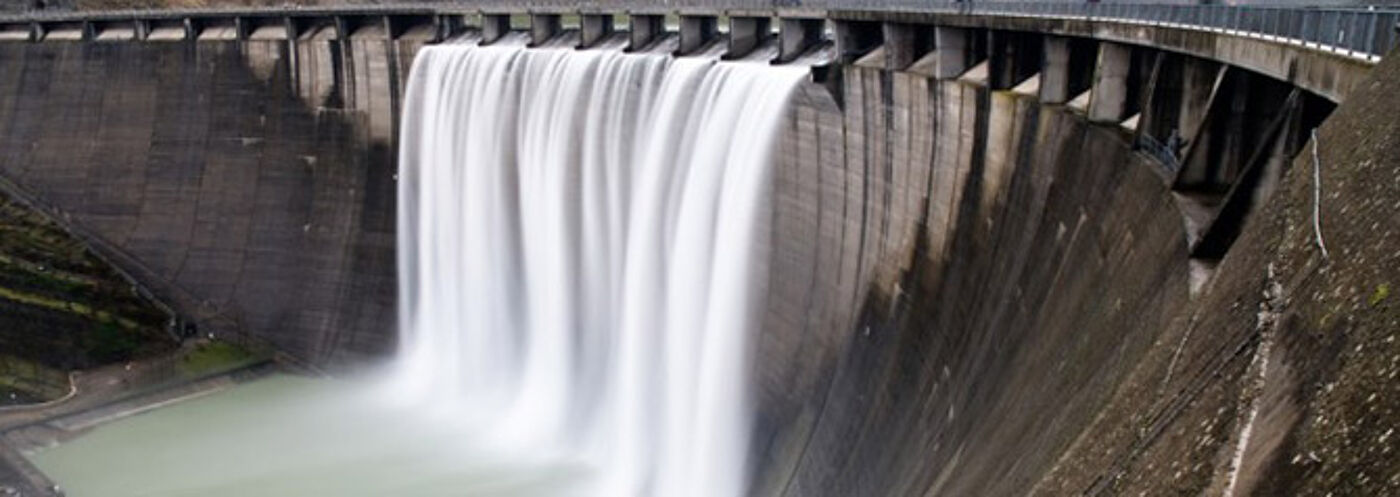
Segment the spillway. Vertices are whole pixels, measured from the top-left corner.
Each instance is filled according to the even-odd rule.
[[[749,418],[746,402],[747,344],[761,297],[754,267],[764,245],[773,142],[789,94],[804,74],[802,69],[720,63],[716,59],[624,54],[617,50],[525,50],[521,47],[449,45],[426,48],[416,60],[407,91],[399,174],[399,264],[401,307],[400,393],[411,402],[446,402],[457,406],[509,446],[567,447],[605,465],[605,495],[727,496],[743,494]]]

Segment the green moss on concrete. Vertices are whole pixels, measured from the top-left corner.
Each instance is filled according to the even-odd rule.
[[[39,363],[21,358],[7,355],[0,355],[0,405],[8,405],[55,399],[67,394],[70,388],[67,374],[62,371],[47,367]]]
[[[0,385],[0,407],[26,405],[45,401],[42,397],[37,397],[25,390],[15,389],[4,385]]]
[[[256,353],[233,343],[221,341],[212,341],[199,344],[181,358],[178,367],[181,374],[191,378],[230,370],[269,359],[266,355]]]

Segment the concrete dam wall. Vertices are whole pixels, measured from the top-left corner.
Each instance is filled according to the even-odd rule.
[[[1274,411],[1260,384],[1296,390],[1330,378],[1323,374],[1280,380],[1260,369],[1271,361],[1269,325],[1255,314],[1281,305],[1264,291],[1277,278],[1261,254],[1282,221],[1246,225],[1238,249],[1206,262],[1220,267],[1214,281],[1191,281],[1201,242],[1215,235],[1196,226],[1162,161],[1139,150],[1125,109],[1110,119],[1095,119],[1091,103],[1042,101],[1043,75],[1003,85],[1000,63],[976,64],[950,75],[923,59],[889,63],[902,55],[892,48],[837,62],[840,71],[801,85],[782,132],[773,197],[767,307],[755,346],[759,409],[753,450],[755,495],[814,496],[992,495],[1224,491],[1292,488],[1359,469],[1333,460],[1302,468],[1282,463],[1307,446],[1301,435],[1262,447],[1246,445],[1252,411],[1303,413],[1271,424],[1286,433],[1315,416],[1310,393]],[[401,88],[414,52],[428,39],[319,39],[313,32],[295,41],[257,39],[190,43],[0,43],[0,176],[79,232],[205,331],[265,341],[307,364],[328,368],[381,356],[394,345],[394,143]],[[1292,155],[1221,145],[1211,157],[1278,155],[1277,168]],[[1200,102],[1181,112],[1203,119],[1213,104]],[[1295,173],[1282,189],[1301,196]],[[1120,78],[1143,82],[1136,69]]]
[[[0,45],[0,148],[6,151],[0,173],[76,229],[195,324],[198,332],[263,340],[314,365],[330,364],[351,356],[361,358],[383,353],[391,345],[394,307],[394,135],[398,91],[417,41],[305,42],[292,51],[286,42],[247,42]]]
[[[1149,160],[1132,152],[1120,135],[1064,108],[1042,109],[1034,95],[989,91],[983,83],[853,66],[841,110],[827,89],[812,82],[802,87],[782,142],[773,223],[770,303],[759,351],[763,399],[764,488],[792,495],[904,494],[937,478],[918,467],[958,467],[960,489],[1025,490],[1002,476],[1005,454],[965,448],[971,440],[1021,453],[1030,469],[1047,465],[1186,300],[1186,248],[1180,215]],[[133,272],[188,311],[201,332],[248,333],[316,365],[384,352],[393,338],[393,114],[411,47],[356,42],[349,53],[327,58],[331,44],[298,43],[298,74],[291,74],[286,43],[251,43],[3,45],[5,149],[22,152],[5,163],[4,174],[100,241],[130,257]],[[1061,419],[1059,431],[1038,431],[1045,419]]]
[[[1090,125],[1084,115],[1063,107],[1042,107],[1034,93],[989,90],[984,79],[939,80],[916,72],[854,66],[848,69],[844,113],[824,90],[810,87],[798,102],[785,142],[776,205],[770,306],[759,355],[769,395],[763,419],[773,430],[766,446],[772,466],[763,487],[782,495],[921,495],[928,488],[950,495],[1023,494],[1066,448],[1160,332],[1188,301],[1186,236],[1175,203],[1150,159],[1134,153],[1117,129]]]

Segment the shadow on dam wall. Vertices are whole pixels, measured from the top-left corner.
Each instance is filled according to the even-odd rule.
[[[1083,116],[1061,106],[1042,108],[1034,92],[992,91],[976,80],[938,80],[915,73],[849,66],[843,112],[825,90],[812,83],[801,89],[785,137],[776,184],[769,308],[759,352],[762,416],[757,450],[767,465],[759,473],[759,488],[790,496],[923,495],[930,488],[947,495],[1022,495],[1069,445],[1189,298],[1186,239],[1181,218],[1166,183],[1114,127],[1090,126]]]
[[[1359,382],[1342,365],[1395,356],[1395,344],[1341,356],[1362,333],[1385,333],[1385,325],[1358,325],[1334,316],[1329,288],[1373,288],[1375,281],[1346,280],[1343,261],[1332,277],[1302,277],[1315,269],[1273,247],[1308,233],[1293,228],[1307,183],[1290,173],[1263,221],[1253,222],[1198,296],[1191,297],[1186,227],[1159,164],[1132,149],[1122,129],[1089,123],[1079,110],[1040,104],[1033,92],[993,91],[979,78],[947,79],[856,64],[845,68],[841,102],[815,82],[800,86],[782,135],[774,185],[766,306],[754,356],[758,413],[753,450],[755,494],[791,496],[1038,495],[1217,492],[1223,488],[1316,489],[1370,467],[1332,454],[1336,441],[1305,429],[1320,418],[1347,419],[1352,400],[1377,390]],[[208,331],[247,334],[318,366],[342,364],[382,354],[394,344],[394,132],[399,90],[418,42],[353,41],[0,44],[0,172],[85,235],[124,268]],[[1342,155],[1347,133],[1361,133],[1379,121],[1357,106],[1343,106],[1323,159],[1341,169],[1364,159]],[[1393,215],[1341,216],[1337,230],[1368,231],[1363,222],[1381,220],[1394,248]],[[1313,303],[1286,312],[1273,285],[1290,292],[1317,291]],[[1345,399],[1323,398],[1318,384],[1336,382]],[[1360,191],[1386,183],[1355,180],[1356,198],[1387,198]],[[1267,313],[1302,316],[1279,326]],[[1393,85],[1360,93],[1382,100]],[[1251,432],[1267,442],[1248,446],[1240,439]]]
[[[410,41],[351,41],[345,42],[266,42],[2,44],[0,57],[0,173],[48,211],[68,222],[97,248],[197,326],[197,332],[262,340],[318,367],[384,353],[394,339],[394,168],[393,141],[398,89],[416,44]]]

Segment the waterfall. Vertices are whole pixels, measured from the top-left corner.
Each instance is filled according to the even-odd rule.
[[[454,43],[424,48],[414,61],[404,106],[398,185],[398,242],[401,336],[394,393],[398,400],[432,406],[450,418],[476,427],[496,445],[532,454],[557,452],[584,462],[598,474],[580,495],[618,496],[719,497],[746,494],[750,423],[748,346],[762,302],[772,156],[778,128],[789,96],[806,68],[626,53],[619,50],[526,49],[514,42],[483,47]]]

